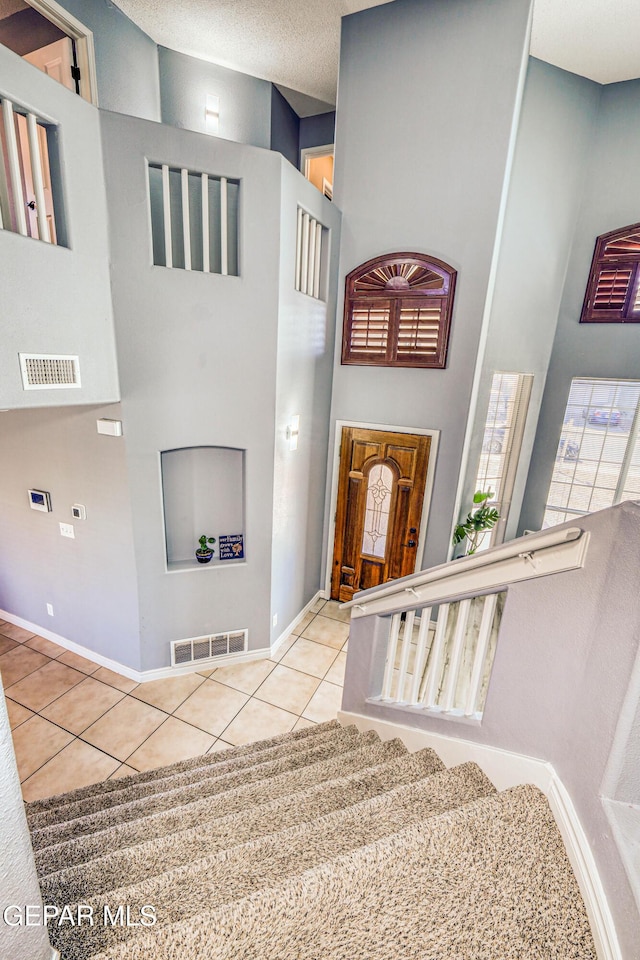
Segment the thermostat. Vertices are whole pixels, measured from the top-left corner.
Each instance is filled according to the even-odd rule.
[[[51,512],[51,500],[49,492],[31,489],[28,492],[30,505],[32,509],[44,512]]]
[[[86,509],[84,505],[80,504],[73,504],[71,509],[72,515],[75,519],[84,520],[86,519]]]

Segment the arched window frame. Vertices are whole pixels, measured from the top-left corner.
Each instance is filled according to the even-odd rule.
[[[342,359],[343,364],[403,367],[445,368],[451,319],[457,272],[449,265],[436,258],[417,253],[394,253],[372,259],[354,269],[346,278]],[[415,276],[425,278],[424,282],[411,283]]]
[[[607,233],[597,238],[580,319],[580,323],[640,323],[640,222]]]

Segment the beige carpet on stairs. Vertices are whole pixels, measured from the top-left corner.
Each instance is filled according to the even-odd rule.
[[[409,754],[399,740],[381,744],[376,734],[361,734],[333,723],[95,786],[27,806],[45,902],[69,907],[73,916],[78,902],[92,907],[95,924],[50,926],[50,938],[65,960],[245,960],[402,960],[595,959],[595,950],[580,895],[546,799],[532,786],[497,792],[475,764],[446,770],[432,750]],[[102,922],[104,905],[113,910],[127,904],[135,920],[142,905],[154,905],[157,921],[154,927],[106,925]]]

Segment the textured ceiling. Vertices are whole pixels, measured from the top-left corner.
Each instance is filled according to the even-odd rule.
[[[335,103],[341,16],[386,2],[382,0],[178,0],[117,0],[117,5],[158,43],[182,52],[272,81],[327,103]],[[534,56],[601,83],[608,83],[640,76],[640,0],[535,0],[531,51]]]

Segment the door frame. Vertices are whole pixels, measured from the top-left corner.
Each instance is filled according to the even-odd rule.
[[[93,33],[84,24],[54,0],[27,0],[28,4],[75,41],[78,65],[80,72],[80,97],[98,107],[96,66]]]
[[[440,431],[435,429],[347,420],[335,420],[335,427],[329,511],[330,522],[327,539],[327,553],[324,590],[326,596],[330,596],[333,565],[333,556],[335,545],[335,533],[339,478],[340,450],[342,439],[342,431],[344,427],[427,436],[431,438],[425,483],[419,534],[420,549],[416,551],[416,570],[424,556],[426,532],[432,499]]]

